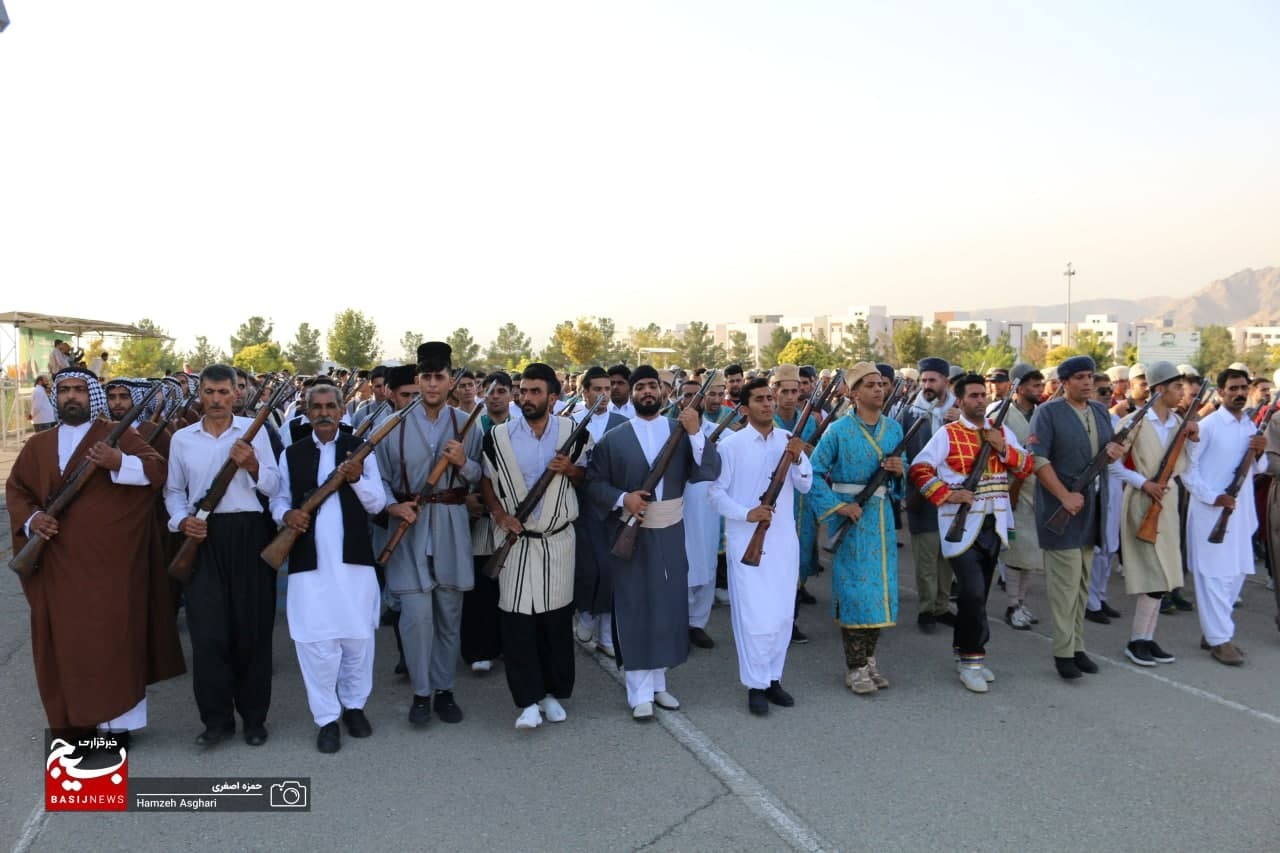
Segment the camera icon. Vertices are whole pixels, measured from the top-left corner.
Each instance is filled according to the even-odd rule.
[[[286,780],[272,785],[269,790],[269,805],[273,808],[307,808],[307,786],[299,781]]]

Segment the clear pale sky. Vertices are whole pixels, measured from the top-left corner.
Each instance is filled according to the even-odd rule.
[[[390,355],[406,328],[439,338],[464,325],[484,344],[505,320],[519,323],[540,347],[558,319],[611,315],[619,325],[742,320],[750,313],[841,313],[848,304],[873,302],[901,313],[1064,300],[1063,266],[1075,263],[1074,297],[1181,295],[1245,267],[1279,264],[1280,5],[1272,2],[895,3],[815,2],[389,2],[5,0],[13,23],[0,39],[0,307],[126,321],[150,316],[188,348],[199,333],[226,347],[229,332],[251,313],[271,317],[284,344],[303,320],[325,329],[337,311],[354,306],[373,316]]]

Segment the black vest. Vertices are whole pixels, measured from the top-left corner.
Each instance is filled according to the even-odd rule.
[[[337,492],[342,513],[343,527],[343,562],[348,564],[374,566],[374,558],[366,511],[350,485],[344,482]],[[290,445],[285,451],[289,472],[293,508],[298,508],[317,487],[320,450],[309,435],[303,440]],[[293,573],[317,569],[317,561],[313,520],[312,526],[299,537],[290,553],[288,572]],[[363,444],[362,440],[340,432],[336,438],[335,460],[338,465]]]

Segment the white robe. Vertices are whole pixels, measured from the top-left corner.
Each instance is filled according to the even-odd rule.
[[[807,454],[788,470],[788,481],[779,494],[772,521],[766,535],[760,566],[746,566],[740,562],[757,525],[746,521],[747,513],[758,505],[786,445],[789,434],[775,426],[766,437],[750,425],[739,432],[723,435],[718,446],[721,458],[721,475],[710,487],[710,502],[725,519],[726,552],[732,621],[742,684],[749,688],[765,689],[771,681],[781,680],[787,647],[790,641],[799,564],[799,540],[793,520],[794,491],[806,494],[813,484],[813,471]]]
[[[1265,454],[1253,464],[1250,476],[1246,476],[1236,500],[1236,509],[1231,515],[1223,542],[1217,545],[1207,541],[1223,510],[1212,503],[1224,493],[1243,457],[1249,441],[1258,430],[1247,417],[1236,418],[1223,407],[1201,420],[1198,442],[1189,442],[1189,466],[1181,479],[1190,493],[1187,524],[1188,558],[1191,567],[1199,576],[1220,578],[1254,574],[1254,559],[1251,538],[1257,527],[1252,475],[1266,473]]]
[[[684,494],[684,529],[689,568],[688,584],[691,588],[714,584],[720,537],[720,526],[721,518],[709,498],[711,482],[687,483]],[[717,426],[703,419],[702,433],[709,438]]]

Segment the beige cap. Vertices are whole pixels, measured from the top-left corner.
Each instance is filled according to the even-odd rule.
[[[783,382],[792,381],[798,384],[800,379],[799,368],[793,364],[780,364],[774,370],[770,381],[772,385],[777,385]]]
[[[1106,374],[1112,382],[1121,381],[1125,381],[1129,379],[1129,368],[1126,366],[1117,365],[1105,370]]]
[[[1232,363],[1227,367],[1230,369],[1242,371],[1248,374],[1250,372],[1246,364],[1242,362],[1237,361]]]
[[[1141,363],[1136,363],[1129,368],[1129,379],[1135,379],[1139,377],[1146,378],[1147,374],[1147,369],[1145,365]]]
[[[674,371],[668,370],[661,370],[659,373],[660,382],[670,385],[674,384],[675,376]]]
[[[907,380],[914,381],[919,381],[919,371],[915,368],[909,367],[899,368],[898,375]]]
[[[881,376],[876,364],[869,362],[860,362],[855,364],[846,371],[844,377],[847,387],[852,389],[860,382],[869,376]]]
[[[1189,364],[1183,363],[1175,366],[1184,377],[1200,379],[1200,374],[1195,367]]]

